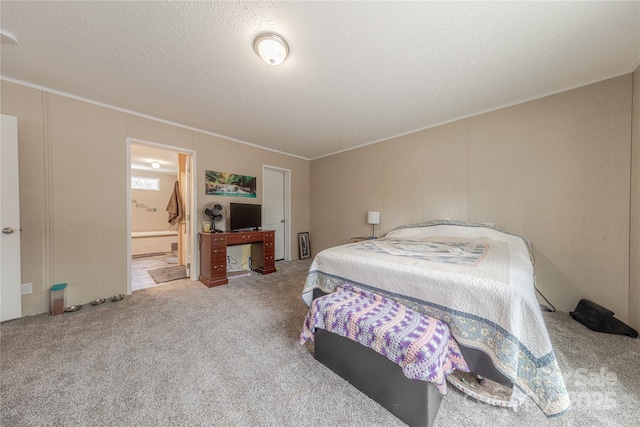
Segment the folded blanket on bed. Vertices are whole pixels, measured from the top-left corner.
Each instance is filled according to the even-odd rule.
[[[456,369],[467,372],[469,369],[460,352],[458,345],[451,335],[448,326],[443,322],[428,316],[419,314],[394,301],[353,286],[345,286],[336,292],[314,300],[305,320],[300,338],[300,344],[314,338],[315,328],[321,328],[357,342],[370,348],[402,367],[403,372],[408,378],[433,382],[441,393],[446,393],[446,376]]]

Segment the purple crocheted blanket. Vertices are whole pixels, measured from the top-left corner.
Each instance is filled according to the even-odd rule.
[[[446,376],[457,369],[468,373],[469,369],[461,354],[457,343],[451,335],[448,327],[444,322],[416,312],[398,303],[371,292],[363,290],[351,285],[347,285],[330,294],[314,300],[306,317],[300,337],[300,344],[314,338],[315,328],[321,328],[357,342],[374,350],[400,366],[407,378],[433,382],[441,393],[446,393]]]

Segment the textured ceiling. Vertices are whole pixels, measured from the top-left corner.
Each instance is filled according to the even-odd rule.
[[[640,61],[640,2],[161,2],[1,2],[1,27],[18,36],[18,45],[1,45],[1,75],[5,79],[51,89],[263,147],[311,159],[587,84],[633,71]],[[253,38],[262,31],[276,31],[288,41],[291,55],[277,68],[263,63],[252,49]]]

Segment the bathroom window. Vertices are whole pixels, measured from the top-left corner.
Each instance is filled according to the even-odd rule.
[[[131,177],[131,189],[151,190],[160,191],[159,184],[159,179],[157,178],[133,177]]]

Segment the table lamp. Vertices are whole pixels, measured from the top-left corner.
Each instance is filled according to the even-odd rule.
[[[370,225],[371,223],[371,234],[370,239],[376,239],[375,234],[375,225],[380,223],[380,212],[370,211],[368,212],[367,221]]]

